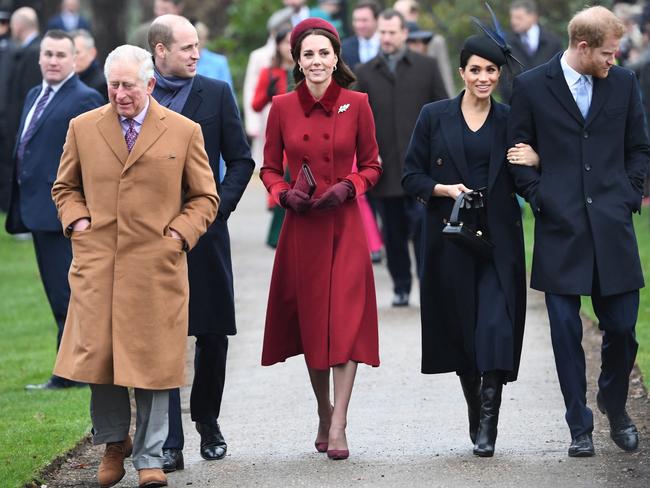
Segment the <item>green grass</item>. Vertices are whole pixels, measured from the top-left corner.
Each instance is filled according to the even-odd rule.
[[[88,411],[89,392],[87,388],[58,392],[25,392],[24,385],[28,383],[40,383],[50,376],[55,357],[56,327],[39,276],[31,240],[18,242],[4,232],[4,216],[0,215],[0,365],[0,486],[5,487],[21,487],[53,459],[73,447],[89,429],[90,423]]]
[[[637,356],[637,362],[643,374],[645,386],[650,389],[650,291],[645,287],[640,294],[640,305],[636,331],[639,348]],[[650,219],[649,214],[650,208],[644,208],[642,215],[634,214],[634,220],[642,266],[647,287],[650,287]],[[527,267],[529,272],[532,260],[533,234],[534,220],[528,206],[526,206],[524,221],[525,242]],[[595,316],[589,298],[583,298],[582,309],[586,315],[595,320]]]

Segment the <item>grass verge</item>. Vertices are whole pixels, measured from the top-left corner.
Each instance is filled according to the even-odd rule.
[[[0,336],[0,422],[0,478],[2,487],[21,487],[37,475],[53,459],[75,446],[81,437],[88,432],[90,424],[88,410],[89,392],[87,388],[58,391],[26,392],[23,387],[28,383],[39,383],[49,378],[55,357],[56,327],[39,277],[32,241],[17,241],[0,229],[0,322],[2,329]],[[4,229],[4,215],[0,215],[0,226]]]

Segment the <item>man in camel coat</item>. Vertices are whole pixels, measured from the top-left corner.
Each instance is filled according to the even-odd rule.
[[[124,475],[124,458],[132,454],[142,487],[167,486],[163,470],[162,447],[168,433],[168,390],[183,385],[188,315],[188,286],[186,252],[194,246],[216,216],[219,199],[205,149],[200,125],[159,105],[150,95],[155,84],[151,55],[143,49],[128,45],[118,47],[108,56],[105,67],[110,103],[71,120],[57,177],[52,193],[65,234],[72,238],[73,258],[69,274],[71,297],[66,325],[54,372],[64,378],[89,383],[91,388],[91,414],[95,444],[108,444],[97,475],[101,487],[114,486]],[[129,439],[130,406],[127,386],[134,388],[138,412],[134,442]]]

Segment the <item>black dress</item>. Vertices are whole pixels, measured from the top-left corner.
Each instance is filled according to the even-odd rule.
[[[482,373],[486,371],[495,370],[513,371],[513,328],[512,321],[508,313],[506,299],[499,281],[496,269],[492,261],[476,260],[477,279],[476,284],[476,320],[474,342],[477,369]],[[469,184],[471,189],[483,189],[487,187],[491,146],[491,132],[494,115],[491,110],[483,125],[476,131],[472,131],[463,117],[463,144],[469,171]]]

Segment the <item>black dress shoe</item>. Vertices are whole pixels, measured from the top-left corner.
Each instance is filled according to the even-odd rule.
[[[611,415],[607,412],[603,401],[600,392],[597,393],[597,404],[598,408],[602,413],[607,415],[610,425],[610,437],[618,447],[625,451],[635,451],[638,447],[638,430],[628,415],[625,409],[619,415]]]
[[[175,471],[184,469],[184,462],[183,453],[181,449],[171,448],[163,448],[163,465],[162,469],[164,473],[174,472]]]
[[[30,391],[41,390],[58,390],[75,387],[84,387],[88,384],[65,379],[57,376],[51,376],[46,382],[39,384],[27,384],[24,389]]]
[[[592,439],[592,434],[582,434],[573,439],[570,446],[568,450],[568,457],[589,457],[594,456],[595,452]]]
[[[393,296],[392,306],[395,307],[405,307],[409,305],[409,293],[405,292],[401,292],[399,293],[395,293],[394,298]]]
[[[219,460],[225,457],[227,450],[227,445],[217,422],[215,426],[196,422],[196,428],[199,433],[201,438],[200,447],[200,453],[203,458],[207,460]]]

